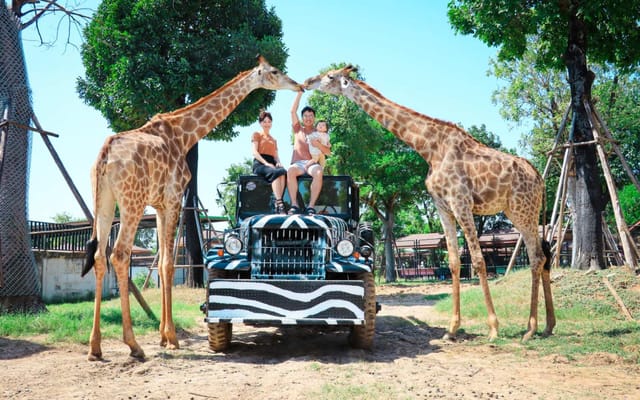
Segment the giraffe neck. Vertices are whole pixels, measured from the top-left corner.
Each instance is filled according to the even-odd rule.
[[[196,143],[205,136],[225,119],[238,105],[245,98],[256,88],[251,78],[252,69],[241,73],[223,86],[212,93],[185,107],[168,113],[157,115],[172,126],[172,134],[174,139],[181,139],[181,147],[185,153]]]
[[[429,117],[393,102],[383,96],[377,91],[362,81],[353,81],[351,89],[343,93],[357,104],[368,114],[379,122],[388,130],[401,140],[414,149],[430,164],[438,163],[444,153],[445,147],[452,146],[454,141],[461,140],[465,135],[464,131],[455,124]]]

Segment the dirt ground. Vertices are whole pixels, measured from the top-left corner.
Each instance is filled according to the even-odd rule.
[[[348,348],[346,331],[289,328],[283,329],[234,326],[232,346],[227,353],[213,353],[208,350],[206,326],[202,323],[194,330],[181,333],[179,351],[167,351],[158,346],[158,334],[137,338],[148,356],[144,363],[128,360],[129,349],[120,340],[103,341],[104,362],[90,362],[86,360],[87,347],[79,345],[46,346],[38,343],[38,337],[29,340],[0,338],[0,399],[359,399],[640,399],[640,371],[637,366],[622,363],[610,356],[594,355],[576,362],[556,356],[540,357],[515,344],[513,349],[497,348],[490,345],[469,346],[441,341],[448,317],[436,313],[424,298],[426,293],[449,292],[450,287],[430,285],[411,287],[378,287],[378,300],[383,307],[377,318],[375,348],[371,352]]]

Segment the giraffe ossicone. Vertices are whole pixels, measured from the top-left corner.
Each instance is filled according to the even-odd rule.
[[[456,230],[456,223],[461,227],[469,247],[473,267],[479,278],[488,314],[489,340],[497,338],[499,325],[489,289],[485,263],[478,240],[473,215],[490,215],[503,211],[522,235],[527,249],[531,266],[532,282],[528,327],[522,341],[530,339],[536,333],[538,322],[538,310],[539,284],[542,279],[546,313],[546,325],[543,336],[551,335],[556,322],[550,283],[550,255],[549,244],[540,238],[538,232],[538,222],[544,194],[544,183],[538,171],[526,159],[498,151],[482,144],[457,125],[421,114],[391,101],[383,96],[376,90],[353,76],[358,69],[350,65],[343,68],[329,71],[305,81],[305,89],[314,89],[334,95],[341,95],[351,100],[401,140],[418,152],[430,166],[425,184],[433,199],[443,225],[452,277],[453,313],[445,339],[454,339],[460,324],[460,261]]]
[[[92,189],[94,200],[94,218],[92,239],[87,244],[86,262],[82,272],[83,277],[92,267],[95,273],[96,285],[93,325],[90,338],[89,361],[102,359],[100,323],[100,310],[103,280],[107,266],[106,249],[116,204],[120,211],[120,229],[109,258],[117,278],[122,310],[123,340],[131,349],[130,356],[144,360],[144,352],[135,340],[130,313],[128,282],[129,261],[135,233],[146,206],[152,206],[156,211],[158,243],[158,274],[160,279],[161,293],[160,345],[170,349],[178,349],[179,345],[172,316],[172,288],[174,276],[173,250],[176,227],[181,207],[181,199],[191,176],[186,160],[186,154],[196,142],[205,136],[228,116],[250,92],[259,88],[274,90],[286,89],[296,91],[302,90],[300,85],[276,68],[270,65],[262,56],[258,56],[258,64],[255,68],[242,72],[220,88],[193,103],[175,111],[155,115],[143,127],[109,136],[105,141],[91,170]]]

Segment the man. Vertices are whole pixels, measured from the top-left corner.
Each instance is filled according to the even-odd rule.
[[[296,214],[302,211],[300,207],[297,203],[298,185],[297,178],[305,173],[310,175],[312,179],[309,202],[304,211],[305,214],[312,215],[317,212],[314,208],[322,187],[323,177],[323,167],[318,163],[311,165],[305,170],[306,162],[312,159],[309,149],[309,144],[306,137],[315,131],[315,110],[309,106],[305,106],[301,111],[302,125],[298,119],[297,112],[303,91],[299,91],[292,106],[291,113],[292,127],[294,138],[294,145],[291,164],[287,172],[287,187],[291,202],[291,208],[288,214]],[[326,145],[317,139],[311,141],[311,145],[315,146],[326,156],[330,154],[330,144]]]

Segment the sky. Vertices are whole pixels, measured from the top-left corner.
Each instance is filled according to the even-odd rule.
[[[366,81],[388,99],[426,115],[459,124],[465,127],[485,125],[489,131],[499,136],[504,146],[516,149],[521,133],[500,117],[498,105],[492,104],[491,94],[504,84],[488,74],[490,58],[495,58],[497,50],[472,37],[455,34],[448,21],[446,1],[380,0],[266,0],[267,7],[274,7],[283,27],[283,39],[289,55],[286,65],[286,74],[301,83],[332,63],[347,62],[358,66]],[[49,139],[85,203],[93,210],[89,171],[105,138],[113,133],[100,113],[83,102],[76,93],[76,79],[85,76],[79,49],[65,44],[66,32],[62,26],[57,43],[51,47],[40,46],[32,29],[23,30],[23,43],[35,114],[43,129],[60,135]],[[84,218],[84,214],[41,138],[35,133],[32,143],[28,205],[29,219],[36,221],[52,221],[57,214],[66,213],[75,218]],[[215,202],[217,185],[223,181],[228,167],[251,157],[250,133],[260,129],[257,122],[248,127],[236,127],[240,134],[231,142],[200,141],[198,185],[200,200],[210,215],[222,215]],[[278,91],[274,103],[268,108],[274,119],[271,133],[278,141],[281,159],[287,165],[291,157],[290,109],[295,97],[294,91]],[[57,16],[49,16],[42,32],[54,34]],[[94,11],[99,1],[75,1]],[[304,93],[299,108],[306,104],[309,93]],[[82,39],[72,37],[72,41],[79,44]]]

